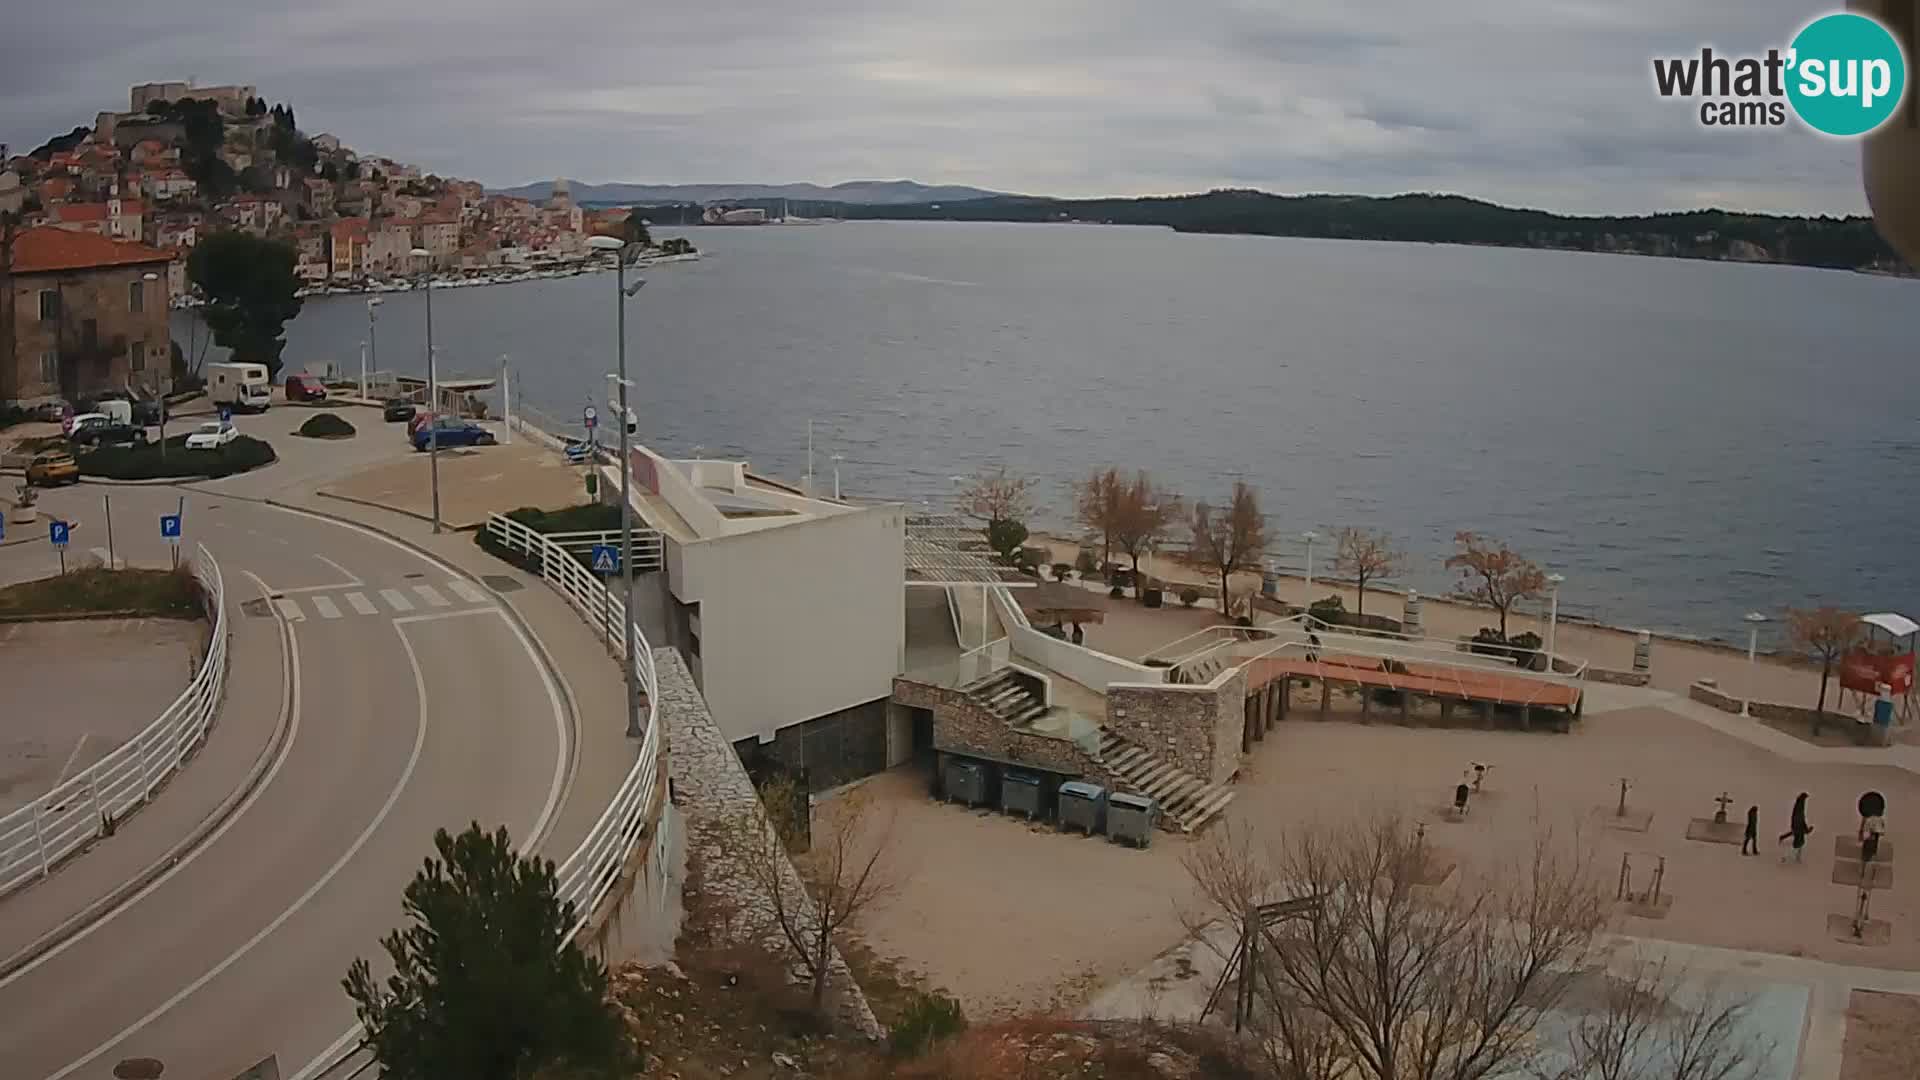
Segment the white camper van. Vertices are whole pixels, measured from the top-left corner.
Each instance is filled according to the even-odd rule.
[[[208,400],[215,405],[228,405],[236,411],[263,411],[270,407],[271,386],[265,365],[250,363],[209,363],[204,366]]]

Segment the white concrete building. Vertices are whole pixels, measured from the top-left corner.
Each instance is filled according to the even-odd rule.
[[[808,768],[816,785],[879,771],[900,758],[901,750],[889,747],[887,703],[905,654],[905,509],[899,505],[855,506],[810,496],[797,488],[757,475],[742,461],[674,460],[641,446],[633,451],[636,516],[660,534],[664,575],[648,575],[647,594],[635,594],[642,629],[681,650],[722,731],[746,754],[757,744],[788,765]],[[601,469],[609,500],[618,502],[618,468],[609,464]],[[618,439],[610,422],[601,431],[602,440]]]

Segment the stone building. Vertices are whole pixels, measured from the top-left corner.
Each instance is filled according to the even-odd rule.
[[[169,252],[88,232],[40,226],[0,236],[0,403],[37,403],[59,397],[69,398],[112,387],[159,388],[169,372]]]

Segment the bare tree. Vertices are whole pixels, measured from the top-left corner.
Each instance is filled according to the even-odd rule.
[[[1822,716],[1832,668],[1839,659],[1859,638],[1862,630],[1858,615],[1830,606],[1807,610],[1790,608],[1788,612],[1789,635],[1795,646],[1809,652],[1821,661],[1821,681],[1815,721],[1816,731]]]
[[[1031,478],[1013,474],[1002,466],[990,471],[983,471],[974,478],[958,497],[958,512],[983,523],[983,533],[991,548],[1010,562],[1028,537],[1026,522],[1032,512],[1032,493],[1036,482]]]
[[[1244,482],[1236,481],[1229,505],[1223,508],[1215,508],[1205,501],[1195,504],[1192,518],[1192,558],[1219,575],[1221,614],[1229,614],[1231,609],[1229,583],[1231,574],[1257,568],[1267,543],[1267,527],[1259,506],[1257,492]]]
[[[1126,485],[1114,467],[1095,469],[1085,480],[1072,482],[1075,519],[1081,526],[1102,536],[1102,565],[1111,561],[1120,496]]]
[[[812,1007],[823,1012],[836,934],[893,894],[897,884],[889,872],[894,840],[892,815],[880,819],[870,796],[859,787],[839,796],[833,813],[825,816],[824,828],[810,831],[803,817],[807,803],[791,780],[777,780],[767,785],[754,805],[719,823],[718,845],[728,855],[723,872],[733,874],[759,901],[759,916],[769,936],[794,956],[808,975]],[[805,843],[807,850],[796,855],[789,851]]]
[[[1393,545],[1387,532],[1345,527],[1337,533],[1333,566],[1335,573],[1352,578],[1358,590],[1356,613],[1363,614],[1368,583],[1401,573],[1404,563],[1403,556]]]
[[[1545,575],[1537,565],[1510,550],[1504,542],[1496,542],[1470,531],[1456,532],[1457,553],[1446,560],[1445,567],[1459,571],[1466,596],[1496,609],[1502,640],[1507,637],[1508,615],[1518,601],[1540,595],[1546,585]]]
[[[1636,951],[1618,974],[1601,967],[1588,972],[1581,978],[1600,985],[1585,1009],[1567,1024],[1562,1047],[1544,1054],[1532,1072],[1538,1080],[1747,1080],[1758,1076],[1776,1046],[1764,1033],[1743,1033],[1742,1025],[1751,1004],[1750,999],[1728,995],[1717,980],[1706,980],[1696,989],[1688,990],[1685,972],[1671,966],[1664,952],[1654,957]]]
[[[1162,540],[1182,515],[1183,505],[1178,494],[1157,488],[1149,473],[1143,470],[1136,473],[1131,481],[1121,480],[1116,499],[1114,541],[1131,559],[1136,596],[1141,590],[1140,558]]]

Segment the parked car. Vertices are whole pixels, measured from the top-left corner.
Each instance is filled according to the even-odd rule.
[[[109,424],[113,422],[112,418],[103,413],[89,411],[78,413],[62,422],[69,440],[76,443],[80,442],[83,431],[91,427]]]
[[[148,437],[144,426],[111,420],[103,423],[92,423],[82,427],[77,427],[69,438],[70,443],[76,446],[112,446],[145,445]]]
[[[288,376],[285,382],[285,398],[290,402],[322,401],[327,399],[329,393],[321,380],[314,376],[306,374],[294,374]]]
[[[185,446],[189,449],[218,449],[234,441],[239,434],[233,424],[227,421],[213,421],[200,424],[186,437]]]
[[[30,485],[50,486],[62,483],[77,483],[79,479],[79,470],[74,458],[66,451],[51,450],[38,453],[30,461],[25,472],[26,482]]]
[[[412,439],[414,450],[427,451],[436,437],[440,448],[494,445],[496,439],[492,432],[478,425],[451,418],[440,418],[433,421],[431,425],[423,425],[413,432]]]
[[[388,422],[412,420],[416,413],[416,406],[410,401],[400,398],[393,398],[385,401],[383,405],[383,420]]]

